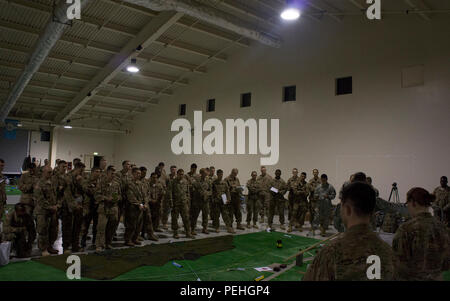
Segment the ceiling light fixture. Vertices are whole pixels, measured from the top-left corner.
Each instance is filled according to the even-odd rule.
[[[127,71],[131,73],[136,73],[140,71],[140,70],[137,65],[136,63],[136,59],[134,58],[135,59],[131,59],[131,64],[127,66]]]
[[[281,16],[282,19],[289,21],[297,20],[300,16],[301,15],[301,11],[299,9],[298,1],[296,0],[286,0],[286,6],[280,16]]]

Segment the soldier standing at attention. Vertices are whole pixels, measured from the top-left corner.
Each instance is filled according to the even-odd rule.
[[[209,173],[208,178],[211,184],[211,188],[214,180],[218,178],[217,177],[215,174],[215,168],[214,166],[210,166],[209,171],[210,169]],[[210,215],[209,217],[211,221],[213,220],[212,215],[213,202],[213,198],[211,197],[209,201]]]
[[[231,198],[228,184],[223,178],[223,172],[220,168],[217,172],[217,179],[214,180],[212,186],[212,192],[213,204],[212,211],[213,223],[213,227],[216,233],[219,233],[220,216],[221,216],[227,228],[227,233],[235,233],[235,232],[232,226],[231,219],[232,210],[231,205]]]
[[[446,176],[442,176],[440,179],[440,186],[435,189],[433,193],[435,195],[436,199],[433,206],[434,214],[436,217],[448,227],[450,227],[450,188],[448,185],[448,180]]]
[[[26,208],[24,204],[19,203],[14,206],[14,211],[8,213],[6,220],[4,224],[4,240],[12,242],[12,248],[16,250],[16,254],[18,258],[22,258],[31,257],[32,245],[36,237],[36,232],[33,219],[31,215],[26,212]]]
[[[290,220],[288,232],[292,232],[293,226],[297,227],[299,232],[303,231],[302,227],[303,227],[306,214],[308,210],[308,202],[307,198],[310,192],[308,183],[305,180],[307,175],[303,171],[300,176],[298,181],[291,182],[293,198],[293,205],[291,218]]]
[[[258,195],[259,188],[258,187],[257,177],[257,173],[256,171],[252,171],[251,175],[251,179],[247,181],[247,187],[248,191],[247,204],[246,209],[247,207],[247,228],[251,228],[250,223],[253,219],[253,228],[258,229],[257,223],[260,206]]]
[[[147,227],[147,232],[153,233],[153,231],[158,232],[163,232],[159,227],[160,222],[161,218],[161,204],[163,199],[165,195],[165,190],[158,178],[158,176],[156,173],[152,173],[148,182],[148,206],[151,220],[149,224],[153,224],[151,229]],[[152,236],[155,237],[155,235]]]
[[[409,212],[412,218],[400,226],[395,235],[392,247],[398,259],[397,272],[400,280],[419,281],[442,280],[442,272],[446,271],[450,269],[450,241],[448,228],[442,223],[432,216],[429,210],[435,196],[428,193],[425,189],[416,187],[408,191],[406,204]]]
[[[47,256],[51,254],[58,254],[57,250],[53,249],[53,245],[57,238],[58,230],[58,224],[57,211],[61,208],[63,199],[62,198],[58,199],[57,190],[58,192],[58,183],[52,179],[52,171],[51,167],[47,166],[43,169],[42,177],[35,186],[34,191],[34,198],[36,202],[37,231],[39,235],[38,238],[38,246],[42,253],[42,256]]]
[[[6,201],[7,200],[6,193],[6,178],[2,173],[2,172],[4,168],[5,162],[4,160],[0,158],[0,223],[2,222],[5,209]],[[0,234],[1,236],[1,232]]]
[[[233,168],[230,175],[225,179],[227,183],[230,190],[231,202],[231,213],[230,217],[231,221],[231,224],[233,224],[233,220],[235,217],[237,225],[236,229],[245,230],[245,228],[241,225],[242,221],[241,205],[242,187],[240,186],[240,182],[237,177],[238,173],[238,168]]]
[[[126,218],[124,212],[125,212],[125,208],[127,201],[127,192],[128,184],[132,179],[132,177],[130,173],[131,171],[131,164],[129,160],[126,160],[122,162],[122,170],[118,172],[117,173],[116,175],[120,183],[121,187],[122,198],[119,202],[118,207],[118,222],[116,227],[115,234],[116,236],[118,225],[119,227],[121,217],[123,216],[124,221],[124,225],[126,222]],[[118,240],[115,236],[113,240]]]
[[[83,218],[83,209],[82,204],[84,191],[83,190],[83,177],[85,165],[83,163],[77,162],[73,171],[66,176],[66,186],[64,190],[64,196],[62,208],[62,233],[64,253],[69,254],[71,249],[73,253],[79,251],[79,242],[81,229]]]
[[[95,199],[95,193],[99,183],[101,175],[101,169],[98,167],[93,167],[89,178],[84,181],[83,186],[84,193],[83,202],[83,220],[81,234],[81,247],[84,249],[86,246],[86,242],[91,222],[93,222],[92,233],[93,234],[92,243],[95,244],[97,234],[98,216],[98,208],[97,203]]]
[[[128,182],[127,189],[127,202],[125,205],[125,245],[130,246],[141,245],[141,243],[138,239],[142,225],[142,214],[144,210],[145,200],[144,184],[140,180],[141,176],[141,172],[139,168],[135,167],[132,170],[132,180]]]
[[[344,188],[341,203],[342,210],[341,211],[343,221],[347,230],[339,237],[329,243],[319,251],[312,263],[308,268],[303,280],[308,281],[332,281],[337,280],[352,281],[361,281],[368,280],[368,269],[371,265],[367,263],[370,256],[378,256],[380,265],[379,269],[380,273],[378,280],[388,281],[395,280],[395,266],[396,260],[391,248],[388,244],[379,238],[377,234],[373,232],[370,225],[370,221],[375,205],[376,199],[374,190],[366,183],[360,182],[356,182],[348,185]]]
[[[193,187],[194,189],[192,204],[192,206],[190,209],[190,221],[192,232],[191,230],[192,235],[196,235],[196,231],[195,231],[199,214],[202,212],[202,233],[209,234],[207,228],[208,224],[209,206],[209,201],[212,195],[211,184],[207,177],[207,172],[203,167],[200,171],[200,178],[195,182]]]
[[[318,169],[313,169],[313,178],[308,182],[310,194],[309,197],[309,208],[308,208],[310,215],[310,221],[312,232],[313,236],[314,235],[314,231],[318,222],[318,214],[317,201],[314,196],[315,189],[321,184],[320,178],[318,177],[319,173]]]
[[[163,200],[162,206],[162,210],[161,219],[162,227],[164,230],[168,230],[168,219],[172,205],[172,182],[176,177],[176,173],[177,169],[175,165],[170,166],[170,173],[167,177],[166,182],[166,191],[165,196]]]
[[[260,201],[261,211],[260,209],[261,223],[265,223],[264,218],[265,216],[269,216],[269,204],[271,197],[270,189],[271,187],[272,178],[271,176],[267,174],[266,167],[262,166],[260,170],[261,170],[261,174],[258,178],[258,185],[259,189],[260,189],[258,193]]]
[[[293,168],[292,173],[292,177],[288,179],[287,183],[289,195],[288,193],[288,220],[291,221],[292,211],[293,213],[294,196],[293,191],[295,186],[296,187],[297,187],[299,179],[298,174],[298,170],[297,168]]]
[[[179,169],[177,172],[177,177],[173,180],[172,185],[172,192],[173,204],[171,218],[173,234],[173,237],[177,239],[179,238],[178,231],[178,216],[181,215],[182,220],[186,234],[186,238],[194,238],[191,233],[191,229],[189,217],[189,213],[190,185],[185,175],[183,169]]]
[[[326,174],[321,174],[321,184],[316,189],[314,193],[314,197],[315,197],[317,201],[318,211],[318,221],[320,225],[321,236],[325,236],[327,230],[330,222],[330,217],[332,206],[332,201],[336,196],[336,192],[333,186],[327,182],[328,178]]]
[[[284,195],[287,191],[287,186],[285,181],[281,177],[281,170],[277,169],[275,173],[275,177],[272,181],[270,186],[272,196],[270,200],[269,209],[268,228],[272,228],[273,218],[275,214],[278,214],[280,223],[281,224],[280,229],[285,230],[284,221],[285,223],[285,216],[284,212],[285,208],[285,201]]]
[[[28,214],[33,217],[33,213],[35,206],[35,201],[33,198],[33,189],[35,185],[39,180],[38,176],[36,174],[36,165],[33,163],[31,163],[27,171],[23,172],[19,180],[18,185],[19,190],[22,192],[20,199],[20,203],[24,205]]]
[[[101,179],[95,192],[95,198],[98,208],[98,219],[97,234],[96,251],[99,252],[104,249],[112,249],[112,241],[115,229],[118,222],[118,204],[121,197],[120,184],[119,180],[115,176],[115,170],[114,166],[108,166],[106,173]]]

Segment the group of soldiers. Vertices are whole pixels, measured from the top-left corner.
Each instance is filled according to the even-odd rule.
[[[179,238],[179,215],[187,238],[195,238],[197,221],[202,212],[202,233],[209,234],[208,223],[211,218],[214,231],[219,232],[220,216],[230,234],[245,229],[242,219],[241,205],[245,199],[242,186],[238,177],[238,169],[234,168],[226,178],[222,169],[216,171],[213,166],[197,170],[197,165],[192,163],[189,173],[172,165],[167,175],[163,163],[159,163],[147,179],[147,168],[136,166],[127,160],[122,163],[122,169],[118,171],[102,157],[98,167],[92,168],[90,174],[86,173],[84,164],[77,157],[73,162],[73,169],[67,172],[67,162],[58,159],[53,170],[48,163],[41,167],[31,163],[21,177],[18,186],[22,193],[20,201],[8,215],[3,228],[3,239],[14,241],[19,256],[29,256],[33,242],[38,234],[38,246],[44,256],[59,253],[53,247],[58,231],[58,219],[61,219],[63,249],[65,253],[84,251],[88,238],[89,229],[92,223],[92,242],[98,251],[112,248],[112,242],[117,239],[116,235],[119,222],[122,218],[125,226],[124,242],[128,246],[140,245],[144,239],[158,241],[156,233],[168,229],[169,214],[174,238]],[[324,237],[332,220],[333,210],[332,200],[337,196],[325,173],[319,177],[319,171],[314,169],[312,178],[306,182],[306,172],[299,173],[297,168],[292,169],[292,175],[286,183],[281,177],[281,171],[277,168],[274,178],[267,173],[266,168],[262,165],[259,176],[254,170],[246,184],[248,191],[246,206],[247,215],[246,228],[259,228],[258,223],[266,223],[267,229],[273,229],[274,215],[279,215],[280,229],[285,230],[285,210],[288,209],[288,233],[296,229],[301,231],[309,212],[313,236],[316,229],[320,227],[320,234]],[[448,204],[441,200],[449,197],[446,184],[439,189],[437,203],[443,204],[442,217],[448,208]],[[3,181],[0,187],[0,200],[2,204],[7,201]],[[366,178],[369,185],[372,179]],[[337,229],[342,228],[335,222]],[[0,215],[4,215],[1,207]]]

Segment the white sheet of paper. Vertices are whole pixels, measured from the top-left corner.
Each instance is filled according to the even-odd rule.
[[[271,189],[270,190],[276,193],[278,193],[278,189],[274,188],[276,187],[271,187]]]
[[[225,204],[227,203],[227,197],[225,193],[221,195],[224,205]]]
[[[255,268],[255,270],[259,271],[257,272],[271,271],[273,270],[269,267],[258,267],[260,268]]]

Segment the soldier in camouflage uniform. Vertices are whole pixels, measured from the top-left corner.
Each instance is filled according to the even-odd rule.
[[[368,268],[372,265],[367,262],[370,256],[375,255],[379,257],[380,261],[380,280],[388,281],[395,280],[395,270],[396,260],[391,248],[388,244],[380,239],[377,234],[372,231],[370,225],[370,217],[373,212],[375,204],[375,191],[366,183],[357,182],[349,185],[343,190],[342,211],[342,218],[347,230],[334,240],[330,242],[318,252],[312,263],[308,268],[302,280],[309,281],[352,280],[361,281],[368,280]]]
[[[308,210],[308,202],[307,198],[310,192],[310,187],[306,181],[306,173],[302,172],[300,177],[298,179],[292,180],[288,186],[290,190],[291,197],[293,202],[292,207],[291,219],[289,221],[289,227],[288,232],[291,232],[294,226],[298,228],[298,231],[303,231],[302,227],[303,227],[306,214]]]
[[[432,206],[433,207],[434,215],[442,222],[450,228],[450,188],[448,185],[448,180],[446,176],[442,176],[440,180],[440,186],[434,190],[433,195],[435,195],[436,199]]]
[[[242,188],[239,180],[237,177],[238,173],[238,169],[233,168],[230,175],[225,179],[227,183],[230,190],[231,202],[231,207],[232,209],[230,218],[231,220],[231,224],[233,224],[233,220],[235,217],[237,225],[236,229],[245,230],[245,228],[241,225],[242,221],[241,205],[242,197]]]
[[[0,223],[2,222],[5,209],[6,201],[7,200],[6,193],[6,177],[3,176],[2,172],[4,168],[5,162],[3,159],[0,159]],[[1,232],[0,234],[1,236]]]
[[[217,176],[215,174],[215,168],[214,166],[210,166],[209,169],[209,173],[208,178],[210,182],[212,188],[212,184],[217,178]],[[212,214],[213,202],[213,198],[211,197],[209,201],[209,205],[210,211],[209,219],[212,221],[213,219]]]
[[[57,183],[52,178],[52,171],[50,167],[44,167],[41,179],[39,181],[34,188],[34,198],[36,202],[36,210],[35,210],[37,222],[37,231],[39,235],[38,240],[38,246],[42,253],[42,256],[47,256],[50,254],[58,254],[57,250],[53,249],[53,245],[57,238],[58,230],[58,223],[57,212],[61,208],[63,199],[58,200],[57,195]]]
[[[83,209],[83,220],[81,234],[81,247],[84,248],[86,247],[86,242],[91,222],[93,222],[92,233],[93,234],[92,243],[95,244],[96,240],[97,233],[98,219],[98,205],[95,199],[95,194],[98,187],[101,175],[101,169],[98,167],[93,167],[91,173],[88,179],[83,182],[83,186],[84,194],[82,205]]]
[[[18,203],[15,207],[14,211],[8,213],[4,225],[3,240],[12,242],[12,246],[16,251],[16,256],[20,258],[31,257],[32,245],[36,237],[36,232],[33,219],[31,215],[26,212],[26,208],[24,204]]]
[[[316,198],[317,202],[319,221],[321,233],[321,236],[325,236],[326,231],[328,228],[330,219],[330,215],[332,207],[332,201],[336,196],[336,192],[333,186],[327,182],[328,178],[326,174],[321,174],[321,184],[316,189],[314,193],[314,197]]]
[[[160,215],[161,213],[161,203],[165,195],[165,190],[160,182],[156,173],[152,173],[148,182],[148,207],[149,211],[145,210],[144,217],[145,222],[146,220],[146,225],[145,229],[148,235],[150,240],[158,239],[153,233],[153,231],[158,232],[162,232],[159,228],[159,222],[161,219]]]
[[[116,236],[118,226],[119,226],[122,215],[124,224],[126,224],[125,208],[127,203],[127,195],[128,183],[132,181],[132,177],[130,173],[131,171],[131,165],[130,161],[126,160],[122,162],[122,170],[116,173],[116,177],[117,177],[120,183],[122,196],[118,204],[118,222],[116,228],[114,232]],[[116,237],[114,237],[113,240],[116,240]]]
[[[176,177],[177,167],[174,165],[170,167],[170,173],[167,177],[166,180],[166,191],[162,205],[161,221],[163,230],[167,230],[168,228],[168,219],[172,205],[172,182]]]
[[[127,201],[125,205],[125,233],[124,237],[126,246],[130,246],[141,245],[141,243],[138,239],[142,225],[142,218],[144,207],[146,204],[144,185],[140,180],[141,176],[141,172],[139,168],[134,167],[132,170],[132,180],[128,182],[127,187]]]
[[[173,204],[171,217],[172,221],[173,238],[179,239],[178,230],[178,216],[181,215],[182,220],[187,238],[194,238],[191,233],[191,227],[189,217],[189,205],[190,193],[189,189],[190,185],[187,179],[184,174],[184,170],[180,168],[177,172],[177,177],[173,180],[172,185],[172,196]]]
[[[397,271],[400,280],[426,281],[435,280],[442,280],[442,272],[446,271],[450,269],[450,238],[448,228],[430,214],[429,209],[435,197],[422,188],[413,188],[407,194],[407,209],[413,218],[402,224],[397,231],[393,241],[392,247],[398,259]]]
[[[22,174],[19,180],[18,187],[22,193],[20,199],[20,203],[24,204],[28,215],[33,216],[33,212],[35,207],[35,201],[33,198],[33,189],[35,185],[39,180],[38,176],[36,174],[36,166],[33,162],[27,171]]]
[[[297,168],[293,168],[292,173],[292,177],[288,179],[287,183],[289,195],[288,193],[288,220],[291,221],[291,218],[293,210],[294,198],[293,193],[293,189],[295,186],[296,188],[298,184],[297,184],[300,179],[298,175],[298,170]]]
[[[308,208],[310,215],[310,222],[312,230],[313,235],[314,235],[314,231],[319,223],[318,220],[318,212],[317,201],[314,195],[315,190],[321,183],[321,181],[318,175],[319,175],[319,171],[317,169],[313,169],[313,178],[308,182],[310,194],[309,197],[309,204]]]
[[[269,205],[271,197],[270,189],[271,187],[272,178],[271,176],[267,174],[266,167],[262,165],[261,170],[261,175],[257,178],[259,191],[258,190],[258,194],[260,202],[260,210],[261,222],[264,223],[264,218],[265,216],[269,216]]]
[[[101,179],[95,192],[95,199],[97,206],[98,217],[97,234],[96,251],[98,252],[104,249],[112,249],[112,241],[115,229],[118,222],[118,204],[121,197],[120,182],[114,174],[115,170],[114,166],[108,166],[106,173]]]
[[[223,178],[223,172],[220,168],[217,172],[217,179],[214,180],[212,184],[212,196],[213,200],[212,211],[211,213],[213,218],[213,227],[216,233],[219,233],[220,216],[222,215],[222,218],[227,228],[227,233],[235,233],[231,221],[231,214],[232,210],[231,205],[231,197],[228,184]]]
[[[285,181],[281,177],[281,170],[277,169],[275,173],[275,178],[273,178],[270,186],[271,198],[269,204],[268,228],[272,228],[273,220],[275,214],[279,215],[279,221],[281,225],[279,229],[285,230],[284,221],[285,223],[285,213],[284,215],[286,199],[285,200],[284,196],[287,191],[287,185]],[[274,191],[276,188],[277,192]]]
[[[248,190],[247,203],[246,207],[247,209],[247,228],[250,228],[250,223],[253,219],[253,228],[258,229],[257,223],[258,219],[258,216],[260,208],[260,204],[258,194],[259,189],[258,184],[257,177],[257,173],[258,172],[254,171],[251,174],[251,179],[247,181],[247,185],[246,185]]]
[[[192,206],[190,209],[190,221],[192,232],[191,230],[192,235],[197,235],[195,230],[197,223],[197,219],[201,211],[202,213],[202,233],[209,234],[207,228],[208,224],[209,206],[209,201],[212,194],[211,183],[207,177],[207,172],[203,167],[200,171],[201,178],[194,182],[193,189],[194,189],[192,202]]]
[[[76,252],[79,252],[79,241],[83,218],[83,209],[82,204],[84,192],[83,189],[83,183],[84,179],[83,177],[85,165],[82,163],[77,162],[74,169],[66,176],[66,182],[62,207],[62,236],[64,253]]]
[[[64,192],[66,185],[66,180],[67,162],[63,160],[60,160],[57,166],[53,171],[52,179],[51,180],[53,184],[56,189],[56,198],[58,203],[63,204]]]

